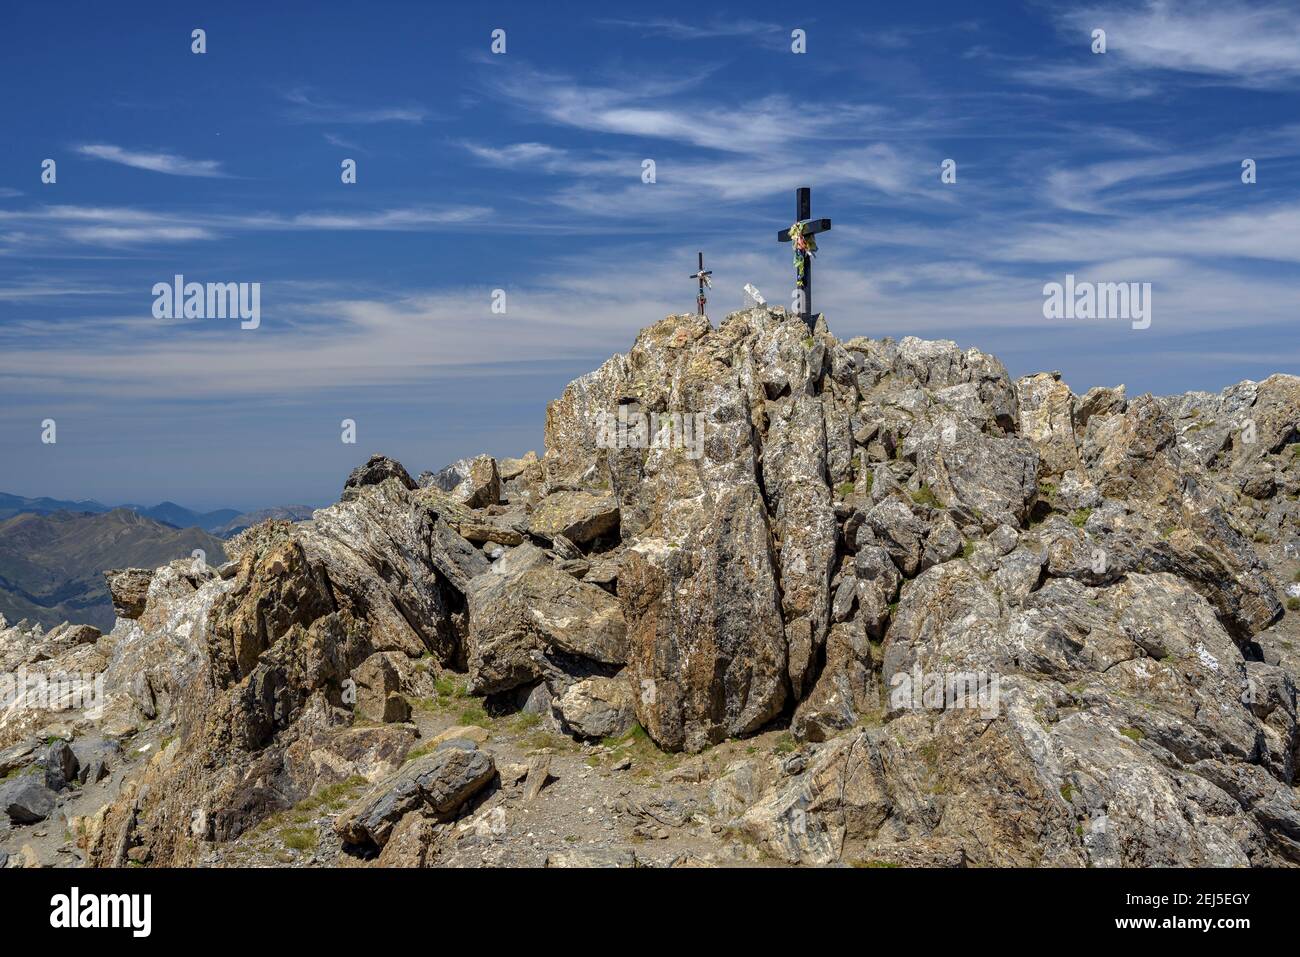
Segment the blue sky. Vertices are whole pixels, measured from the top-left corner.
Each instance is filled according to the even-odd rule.
[[[816,303],[837,335],[946,337],[999,354],[1013,375],[1058,368],[1074,389],[1124,382],[1132,393],[1209,389],[1300,367],[1295,335],[1300,278],[1300,8],[1289,4],[754,4],[313,4],[20,4],[6,10],[0,46],[0,489],[18,494],[243,508],[333,501],[348,469],[374,450],[397,456],[414,472],[481,451],[506,456],[541,447],[545,402],[667,313],[693,310],[695,250],[714,271],[711,317],[742,308],[747,281],[776,303],[788,300],[790,251],[774,235],[792,219],[794,186],[813,186],[813,215],[834,218],[817,263]],[[262,326],[242,331],[234,320],[155,320],[151,287],[179,273],[201,282],[261,282]],[[1153,284],[1153,324],[1043,318],[1043,285],[1065,277]],[[357,420],[358,445],[339,442],[341,419]],[[340,183],[343,159],[357,160],[358,183]],[[39,442],[45,418],[59,423],[56,445]],[[207,53],[191,53],[193,28],[207,30]],[[43,159],[57,160],[57,183],[41,184]],[[491,313],[492,289],[506,290],[507,314]],[[1240,182],[1244,158],[1257,161],[1258,183]],[[956,160],[957,183],[940,183],[940,163]],[[807,53],[791,53],[793,29],[807,31]],[[506,30],[506,54],[489,52],[495,28]],[[1090,51],[1095,28],[1107,31],[1107,53]],[[643,160],[655,160],[656,183],[642,182]]]

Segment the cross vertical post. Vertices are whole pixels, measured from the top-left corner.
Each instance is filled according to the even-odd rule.
[[[812,304],[812,277],[813,256],[805,254],[804,258],[802,287],[803,293],[802,303],[804,310],[802,317],[811,328],[815,322]],[[811,218],[811,210],[810,187],[798,187],[796,193],[796,223],[803,223]]]
[[[778,232],[778,242],[792,242],[794,249],[794,260],[796,267],[796,287],[801,295],[801,318],[811,329],[814,325],[816,318],[812,302],[812,259],[817,250],[815,234],[831,230],[831,220],[826,218],[813,220],[811,215],[810,187],[798,187],[796,191],[796,222],[789,228]]]
[[[697,309],[697,314],[703,317],[707,299],[705,293],[706,287],[711,287],[711,270],[704,270],[703,253],[701,250],[698,254],[698,272],[689,276],[698,280]]]

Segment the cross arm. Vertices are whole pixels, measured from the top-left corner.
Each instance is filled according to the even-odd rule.
[[[827,218],[804,220],[804,235],[811,235],[831,230],[831,220]],[[778,241],[783,242],[790,242],[790,229],[785,229],[778,232]]]

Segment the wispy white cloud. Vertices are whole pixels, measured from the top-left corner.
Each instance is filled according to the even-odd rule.
[[[471,142],[466,142],[461,145],[474,156],[488,165],[504,168],[524,166],[543,166],[554,169],[556,164],[569,161],[572,154],[566,150],[536,142],[523,142],[497,147]]]
[[[992,237],[985,254],[998,259],[1033,262],[1099,261],[1123,257],[1169,256],[1202,258],[1217,261],[1232,257],[1278,263],[1300,263],[1300,201],[1266,205],[1247,204],[1228,210],[1193,210],[1156,216],[1138,214],[1100,223],[1024,223],[1004,237]]]
[[[769,47],[784,46],[788,41],[790,30],[777,24],[744,18],[715,16],[709,20],[687,21],[670,18],[656,18],[641,20],[619,19],[608,19],[596,21],[603,25],[633,30],[644,36],[656,36],[679,40],[750,39]]]
[[[785,95],[773,94],[743,103],[720,104],[716,99],[698,94],[693,100],[671,103],[669,98],[696,89],[708,75],[706,71],[684,72],[667,81],[643,75],[630,75],[620,84],[583,84],[566,77],[517,66],[509,74],[494,74],[491,81],[495,92],[508,101],[559,126],[617,135],[669,141],[724,152],[745,153],[776,148],[797,138],[806,145],[809,141],[858,139],[870,134],[873,125],[890,116],[890,111],[880,105],[848,102],[795,103]],[[798,138],[792,135],[791,116],[799,116]]]
[[[287,118],[300,123],[321,123],[345,125],[363,125],[393,122],[397,123],[420,124],[430,117],[430,112],[421,106],[410,104],[390,106],[354,106],[314,96],[304,88],[296,88],[282,93],[283,98],[289,105],[286,110]]]
[[[198,227],[142,227],[72,226],[65,231],[65,235],[72,240],[83,243],[112,246],[162,242],[169,243],[216,239],[212,231]]]
[[[356,152],[363,153],[367,152],[364,148],[359,145],[336,134],[328,132],[323,134],[324,140],[334,146]]]
[[[413,207],[360,211],[311,211],[294,214],[262,212],[232,214],[177,210],[163,212],[127,207],[92,207],[68,205],[51,205],[22,210],[0,210],[0,222],[25,227],[21,243],[36,253],[49,244],[63,241],[112,247],[163,242],[187,242],[211,240],[244,232],[314,230],[355,231],[422,231],[439,229],[447,225],[486,221],[492,210],[479,206]],[[11,233],[0,234],[0,243],[16,241]]]
[[[219,162],[214,160],[196,160],[165,152],[145,152],[128,150],[111,144],[88,144],[77,147],[77,152],[83,155],[139,169],[178,176],[217,178],[226,176]]]
[[[1293,3],[1268,3],[1257,5],[1228,5],[1201,0],[1173,3],[1166,0],[1148,0],[1143,4],[1104,4],[1061,11],[1058,16],[1060,31],[1087,50],[1092,29],[1106,30],[1107,53],[1093,56],[1088,64],[1039,64],[1019,72],[1020,79],[1043,84],[1076,87],[1109,96],[1129,98],[1149,95],[1162,88],[1161,74],[1184,74],[1209,82],[1255,89],[1289,88],[1300,84],[1300,8]]]

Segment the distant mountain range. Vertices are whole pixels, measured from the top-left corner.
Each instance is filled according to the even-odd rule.
[[[115,618],[103,574],[104,569],[130,567],[152,568],[191,555],[195,549],[202,549],[209,564],[225,562],[222,540],[198,528],[179,529],[123,508],[98,513],[55,511],[48,514],[23,513],[0,521],[0,611],[11,623],[26,617],[49,628],[65,620],[94,625],[104,631],[111,629]]]
[[[62,511],[74,513],[104,514],[117,509],[124,509],[178,529],[197,528],[222,538],[227,538],[261,521],[271,518],[281,518],[296,521],[310,518],[314,508],[301,505],[287,505],[245,513],[229,508],[198,512],[169,501],[152,506],[130,504],[111,506],[92,500],[76,501],[52,499],[47,497],[31,498],[0,492],[0,520],[23,514],[47,515]]]
[[[93,500],[71,501],[42,497],[34,499],[0,492],[0,611],[11,623],[26,618],[50,628],[65,620],[111,629],[115,618],[102,573],[105,569],[127,567],[153,568],[202,549],[210,565],[226,561],[222,541],[265,519],[277,518],[297,521],[312,517],[311,506],[290,505],[243,513],[231,508],[200,513],[168,501],[151,507],[132,505],[112,507]]]

